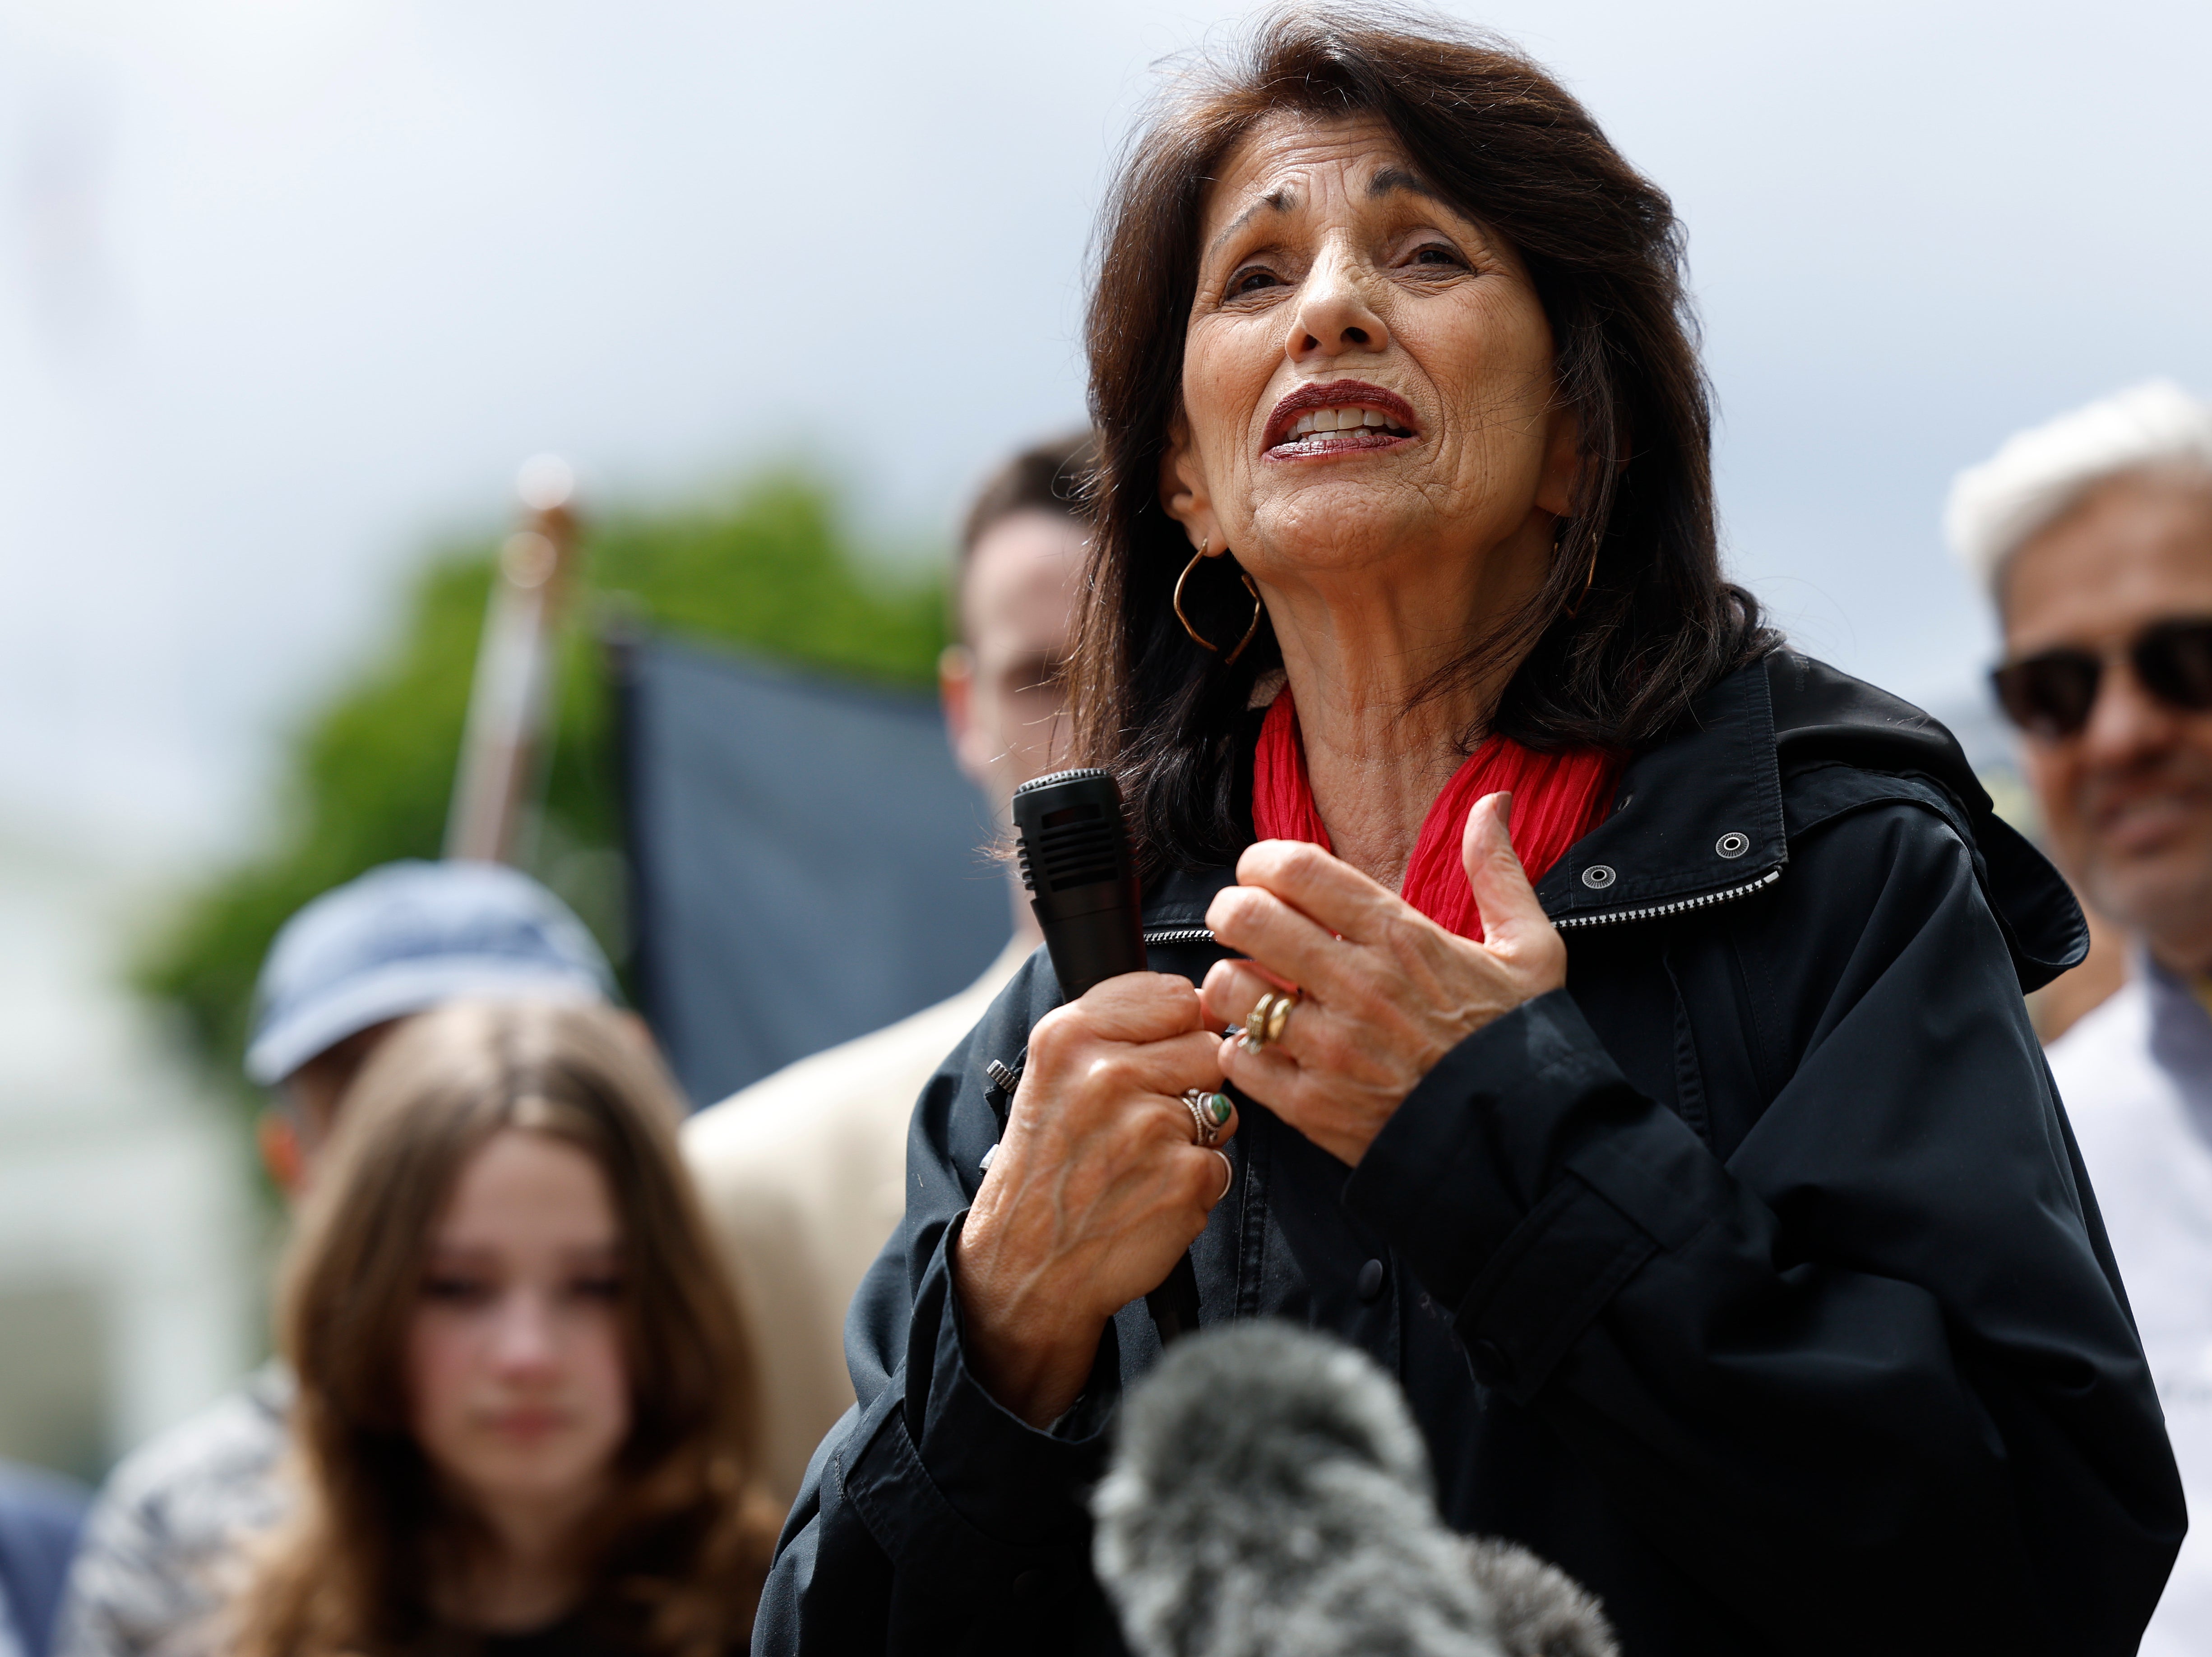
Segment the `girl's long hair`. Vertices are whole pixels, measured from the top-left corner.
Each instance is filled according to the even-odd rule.
[[[495,1134],[510,1129],[541,1133],[581,1150],[603,1173],[620,1229],[632,1426],[612,1472],[611,1493],[575,1545],[580,1616],[606,1650],[702,1657],[744,1648],[780,1516],[757,1491],[752,1439],[754,1377],[732,1295],[677,1147],[678,1096],[659,1063],[611,1008],[517,1003],[453,1005],[412,1019],[386,1040],[351,1091],[307,1198],[281,1290],[280,1338],[299,1380],[292,1425],[301,1490],[291,1521],[271,1539],[235,1609],[233,1649],[241,1657],[332,1657],[467,1649],[473,1641],[441,1618],[440,1606],[489,1545],[489,1533],[441,1481],[413,1437],[404,1355],[436,1226],[466,1162]]]

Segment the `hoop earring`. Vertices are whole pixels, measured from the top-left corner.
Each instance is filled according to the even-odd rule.
[[[1573,620],[1588,598],[1594,583],[1600,548],[1594,545],[1584,586],[1573,603],[1564,610],[1565,619]]]
[[[1219,647],[1198,632],[1182,607],[1183,589],[1190,574],[1206,556],[1211,537],[1201,540],[1200,547],[1182,572],[1173,591],[1172,604],[1174,613],[1189,637],[1209,653],[1220,654]],[[1264,610],[1250,576],[1240,570],[1240,579],[1254,603],[1251,622],[1239,643],[1224,658],[1224,666],[1233,665],[1255,637]]]

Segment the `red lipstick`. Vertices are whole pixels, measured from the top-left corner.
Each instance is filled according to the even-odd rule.
[[[1413,408],[1402,397],[1378,386],[1353,379],[1306,382],[1284,397],[1273,409],[1264,429],[1262,452],[1271,453],[1285,445],[1293,425],[1308,410],[1354,406],[1374,410],[1386,416],[1400,431],[1395,434],[1380,428],[1364,428],[1357,446],[1362,448],[1389,446],[1419,435],[1420,428]],[[1340,450],[1350,446],[1345,441],[1330,446]]]

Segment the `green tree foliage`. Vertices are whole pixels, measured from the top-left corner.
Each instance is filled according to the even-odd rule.
[[[929,684],[946,634],[942,584],[861,557],[838,521],[831,489],[817,478],[790,473],[758,481],[727,505],[586,519],[581,539],[581,578],[562,645],[556,735],[531,868],[568,899],[621,960],[621,885],[611,708],[599,635],[612,620],[688,635],[848,677],[919,689]],[[284,920],[313,895],[386,860],[439,855],[495,554],[487,544],[435,555],[418,574],[396,638],[295,730],[283,770],[278,832],[258,854],[210,878],[149,943],[136,975],[141,989],[174,1008],[217,1074],[238,1076],[255,975],[268,944]]]

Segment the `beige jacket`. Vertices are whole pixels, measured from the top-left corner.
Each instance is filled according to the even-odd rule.
[[[843,1357],[842,1327],[847,1308],[863,1276],[902,1217],[907,1126],[923,1085],[1030,954],[1030,944],[1016,938],[969,989],[889,1027],[795,1063],[692,1117],[684,1130],[684,1150],[732,1277],[760,1378],[765,1476],[780,1502],[794,1498],[813,1448],[854,1399]]]

